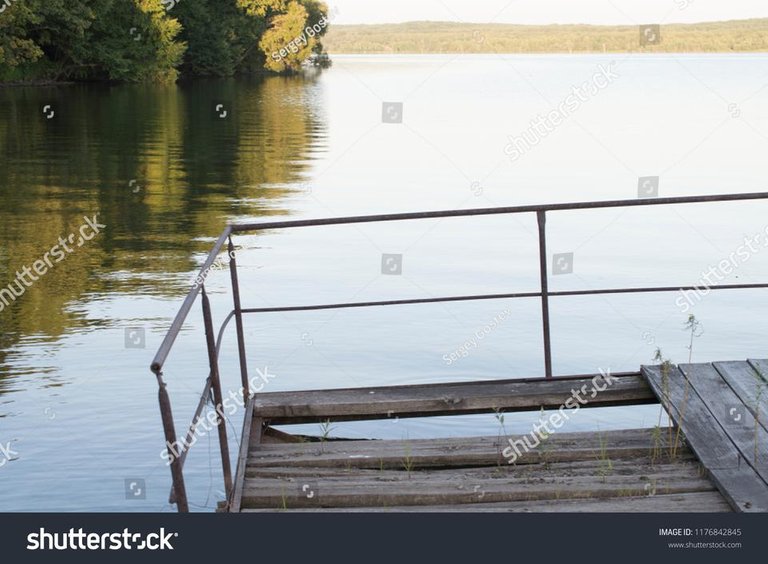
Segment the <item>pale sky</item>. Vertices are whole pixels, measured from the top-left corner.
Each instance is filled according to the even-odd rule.
[[[533,24],[566,23],[616,24],[683,23],[768,17],[768,0],[326,0],[331,7],[338,10],[332,21],[339,24],[364,23],[391,23],[420,20]]]

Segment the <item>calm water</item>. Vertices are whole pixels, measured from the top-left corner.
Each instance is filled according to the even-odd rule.
[[[0,90],[0,279],[3,285],[96,213],[105,230],[57,264],[0,315],[0,443],[17,453],[0,467],[0,511],[66,510],[168,511],[169,472],[160,456],[163,440],[150,361],[209,247],[228,221],[280,217],[298,218],[549,202],[635,198],[639,176],[659,176],[663,196],[763,191],[768,187],[768,56],[337,57],[335,68],[318,76],[257,81],[204,81],[173,86],[75,86]],[[463,219],[274,232],[239,239],[244,302],[256,306],[537,290],[535,217]],[[539,306],[535,299],[250,317],[246,325],[251,373],[266,366],[275,377],[266,389],[279,390],[538,376],[542,371]],[[767,225],[768,202],[553,214],[548,225],[550,252],[574,254],[574,273],[551,278],[554,290],[691,283]],[[555,373],[633,370],[650,361],[657,345],[674,361],[688,360],[685,315],[673,295],[555,299],[552,314]],[[694,361],[768,356],[765,291],[710,294],[692,310],[705,326],[693,349]],[[206,373],[199,311],[195,310],[166,367],[178,427],[188,424]],[[334,425],[333,435],[407,438],[498,433],[498,423],[490,416]],[[503,153],[509,137],[522,134],[538,114],[545,115],[611,60],[618,76],[514,163]],[[191,501],[197,510],[211,510],[222,493],[215,438],[199,440],[187,462],[186,475]],[[569,422],[568,431],[655,425],[658,407],[585,410]],[[760,247],[725,282],[768,281],[768,248]],[[209,278],[217,322],[231,309],[226,271]],[[509,316],[463,358],[449,364],[450,356],[502,311]],[[221,353],[225,390],[239,388],[231,331]],[[404,102],[403,124],[382,124],[382,102]],[[402,276],[381,275],[382,253],[403,254]],[[507,415],[507,432],[526,433],[539,414]],[[146,499],[126,499],[125,480],[144,480]],[[145,330],[145,348],[126,348],[126,328]],[[232,416],[231,434],[238,435],[242,417]],[[49,120],[41,109],[48,104],[55,113]]]

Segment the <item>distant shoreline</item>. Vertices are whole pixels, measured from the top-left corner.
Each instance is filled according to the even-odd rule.
[[[362,53],[354,52],[337,52],[331,53],[332,57],[374,56],[378,57],[393,56],[426,56],[430,55],[455,56],[510,56],[514,55],[527,56],[573,56],[592,55],[596,56],[603,55],[626,55],[651,56],[656,55],[661,56],[666,55],[670,56],[681,55],[761,55],[768,56],[768,51],[738,51],[724,52],[714,51],[660,52],[641,52],[631,53],[619,51],[580,51],[571,53],[567,52],[488,52],[454,53],[446,52],[442,53],[430,52],[366,52]]]
[[[332,25],[323,42],[330,55],[353,54],[600,54],[645,53],[768,53],[768,18],[758,19],[664,25],[654,28],[651,24],[644,26],[553,25],[483,24],[447,22],[413,22],[398,24],[376,24]]]

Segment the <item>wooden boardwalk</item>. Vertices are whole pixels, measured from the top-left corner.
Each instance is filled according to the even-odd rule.
[[[711,364],[691,364],[675,366],[644,367],[642,371],[667,411],[681,430],[692,450],[707,469],[713,481],[733,508],[738,511],[751,512],[768,512],[768,409],[768,381],[764,378],[768,371],[768,360],[751,360],[746,362],[719,362]]]
[[[455,415],[549,409],[558,410],[576,389],[593,381],[594,376],[334,390],[256,394],[248,404],[230,512],[274,511],[587,512],[675,512],[768,511],[768,410],[766,383],[755,369],[768,369],[768,360],[641,368],[641,372],[615,375],[616,381],[584,407],[626,406],[661,402],[681,429],[640,429],[587,433],[555,433],[510,464],[503,453],[513,436],[403,440],[329,440],[291,435],[275,430],[272,425]]]

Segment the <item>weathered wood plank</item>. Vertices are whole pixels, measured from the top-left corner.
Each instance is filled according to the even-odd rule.
[[[733,510],[718,491],[675,494],[631,497],[587,499],[570,499],[485,503],[472,503],[456,505],[332,508],[307,508],[290,510],[293,512],[347,512],[352,513],[401,512],[455,513],[459,512],[490,513],[584,512],[589,513],[614,512],[636,513],[687,512],[705,513],[728,512]],[[243,512],[279,512],[283,509],[244,509]]]
[[[768,430],[768,384],[754,368],[751,364],[744,362],[716,362],[713,366],[738,397],[745,407],[764,429]]]
[[[293,444],[305,442],[300,436],[294,435],[280,431],[271,427],[265,427],[261,442],[269,444],[282,444],[289,443]]]
[[[750,359],[747,361],[752,367],[765,382],[768,383],[768,359]]]
[[[697,463],[680,463],[667,467],[650,468],[641,475],[607,473],[599,477],[592,472],[584,475],[517,476],[515,472],[500,475],[433,471],[394,472],[381,477],[371,475],[327,476],[312,480],[304,479],[261,478],[246,480],[243,507],[287,508],[320,506],[337,507],[380,507],[402,505],[443,505],[481,502],[485,503],[542,499],[572,499],[622,497],[707,491],[714,489],[710,481],[700,476],[701,469]]]
[[[274,424],[382,419],[389,417],[409,417],[485,413],[498,409],[510,411],[557,409],[578,389],[585,385],[590,386],[596,375],[549,379],[492,381],[310,391],[265,393],[256,395],[255,414]],[[606,389],[586,404],[591,407],[655,403],[656,399],[647,382],[637,373],[612,375],[617,379]]]
[[[260,438],[253,433],[254,426],[261,427],[261,420],[253,417],[253,398],[251,397],[246,405],[243,423],[243,428],[239,452],[233,491],[232,498],[229,502],[228,510],[231,512],[239,512],[241,508],[243,489],[247,467],[247,461],[249,450],[260,442]]]
[[[379,468],[399,468],[407,451],[414,467],[487,466],[507,465],[508,461],[503,455],[503,451],[508,445],[504,436],[494,437],[478,437],[433,439],[423,439],[404,441],[381,440],[291,444],[264,444],[249,453],[248,468],[276,466],[286,466]],[[624,459],[650,455],[651,451],[658,451],[660,459],[668,455],[673,446],[667,444],[667,436],[655,437],[651,429],[609,431],[601,433],[582,433],[554,434],[536,448],[520,456],[514,464],[521,465],[542,462],[593,460],[600,455],[615,459]]]
[[[672,474],[677,473],[680,465],[687,465],[700,471],[703,477],[707,472],[689,450],[674,458],[676,459],[653,463],[647,455],[623,460],[615,460],[608,457],[574,462],[551,462],[516,466],[512,465],[472,467],[451,467],[412,469],[412,473],[418,472],[418,477],[433,477],[437,480],[454,479],[458,481],[468,477],[479,477],[497,479],[503,477],[530,478],[555,478],[559,476],[583,476],[594,477],[608,474],[619,475],[640,475],[668,472]],[[358,477],[365,479],[369,478],[379,481],[399,481],[407,472],[405,459],[399,467],[388,468],[322,467],[265,467],[249,468],[246,475],[247,480],[265,478],[299,479],[313,477],[318,479],[333,478],[351,479]]]
[[[683,364],[678,367],[687,377],[691,385],[740,454],[762,479],[764,486],[768,489],[768,432],[759,424],[734,391],[711,364]]]
[[[680,426],[690,447],[709,471],[712,478],[726,499],[737,512],[768,512],[768,489],[766,485],[753,469],[745,463],[740,453],[699,396],[686,386],[685,376],[677,367],[671,366],[666,377],[660,366],[644,366],[642,372],[676,424]]]

